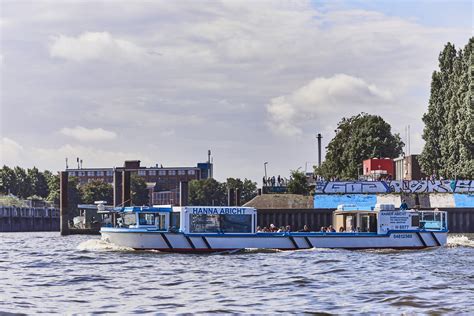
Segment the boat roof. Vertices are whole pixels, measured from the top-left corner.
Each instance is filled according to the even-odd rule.
[[[146,206],[136,206],[124,207],[121,212],[130,213],[141,213],[139,212],[146,213],[169,212],[172,212],[172,206],[170,205],[157,205],[152,207]]]

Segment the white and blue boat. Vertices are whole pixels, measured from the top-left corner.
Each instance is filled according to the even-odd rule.
[[[396,210],[393,205],[381,204],[370,210],[357,209],[357,207],[340,205],[333,213],[333,227],[342,232],[309,231],[301,232],[256,232],[257,210],[250,207],[222,207],[200,206],[176,207],[165,205],[149,207],[126,207],[110,212],[105,211],[104,216],[109,218],[107,227],[101,227],[102,239],[118,246],[132,248],[138,250],[156,250],[164,252],[178,252],[189,253],[235,251],[248,248],[292,250],[315,248],[376,249],[390,248],[399,249],[416,249],[445,246],[447,239],[447,213],[442,211]]]

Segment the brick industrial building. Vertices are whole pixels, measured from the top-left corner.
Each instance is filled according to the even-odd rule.
[[[100,180],[112,184],[113,180],[114,171],[122,171],[126,170],[143,178],[147,184],[149,191],[149,198],[150,204],[169,204],[176,205],[179,201],[179,183],[182,181],[187,181],[205,179],[213,177],[213,166],[212,162],[198,163],[196,167],[163,167],[161,164],[154,167],[147,167],[141,166],[139,160],[125,161],[123,167],[107,168],[90,168],[66,169],[69,176],[73,176],[78,178],[80,184],[84,184],[94,180]]]

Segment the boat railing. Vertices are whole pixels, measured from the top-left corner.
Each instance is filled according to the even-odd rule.
[[[430,230],[446,230],[448,229],[447,216],[447,212],[443,211],[433,210],[435,211],[421,211],[419,212],[420,216],[420,222],[419,226],[421,229]]]

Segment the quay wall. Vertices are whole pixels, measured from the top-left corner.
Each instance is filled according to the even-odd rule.
[[[59,209],[53,208],[39,208],[17,207],[10,207],[0,206],[0,232],[22,232],[45,231],[59,231],[60,226],[59,213]]]
[[[313,231],[318,231],[322,225],[326,227],[332,224],[332,214],[334,209],[321,208],[307,209],[290,209],[258,209],[257,218],[257,225],[261,227],[269,227],[271,223],[278,227],[282,226],[291,225],[293,230],[298,230],[302,229],[304,225],[308,225]],[[463,208],[455,207],[453,208],[439,208],[440,210],[448,212],[448,226],[450,233],[474,233],[474,208]]]

